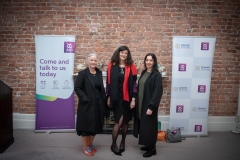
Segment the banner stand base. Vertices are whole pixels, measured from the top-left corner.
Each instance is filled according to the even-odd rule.
[[[238,130],[233,130],[232,132],[236,134],[240,134],[240,131]]]
[[[77,131],[74,129],[66,129],[64,130],[36,130],[33,132],[38,133],[45,133],[49,134],[54,133],[73,133]]]

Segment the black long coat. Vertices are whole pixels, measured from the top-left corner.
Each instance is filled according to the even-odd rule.
[[[90,77],[92,76],[88,67],[86,69],[79,72],[77,78],[76,77],[75,87],[74,89],[79,99],[78,100],[77,120],[76,125],[76,130],[84,131],[89,132],[94,132],[95,114],[95,88],[93,79]],[[100,96],[99,101],[99,106],[101,121],[101,128],[103,128],[104,117],[106,104],[106,96],[104,86],[103,84],[102,73],[99,69],[96,68],[96,75],[99,79],[101,86]]]
[[[153,71],[146,80],[144,86],[144,92],[142,104],[141,117],[140,121],[137,119],[139,119],[138,112],[138,104],[137,105],[136,112],[134,120],[134,129],[133,134],[137,139],[139,134],[139,144],[142,145],[149,147],[155,146],[157,140],[158,128],[158,110],[163,90],[162,83],[162,77],[160,73],[156,71]],[[147,109],[153,110],[152,115],[146,115]],[[139,80],[141,79],[146,70],[144,70],[141,74]],[[137,97],[136,102],[137,103],[138,103],[138,99]]]

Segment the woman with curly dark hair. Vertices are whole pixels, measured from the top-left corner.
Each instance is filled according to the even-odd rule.
[[[111,150],[114,154],[118,155],[122,155],[121,153],[125,151],[125,140],[128,128],[128,123],[132,117],[132,110],[135,106],[135,99],[137,91],[136,88],[137,72],[136,67],[133,63],[130,50],[127,46],[121,46],[114,52],[111,58],[111,61],[108,66],[107,73],[107,79],[106,90],[107,98],[107,105],[112,108],[115,124],[113,128],[112,135],[112,141]],[[116,143],[120,127],[122,132],[122,138],[119,149]]]

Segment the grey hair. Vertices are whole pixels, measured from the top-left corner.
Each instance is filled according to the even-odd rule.
[[[87,61],[90,59],[88,58],[93,56],[97,57],[97,54],[96,53],[92,53],[90,54],[86,57],[85,63],[87,67],[88,65],[86,62]]]
[[[89,59],[89,57],[93,56],[97,57],[97,54],[96,53],[93,53],[89,54],[86,58],[87,61]]]

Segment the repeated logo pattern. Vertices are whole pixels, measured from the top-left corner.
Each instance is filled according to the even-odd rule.
[[[198,135],[207,134],[207,128],[208,106],[210,91],[211,72],[212,68],[212,62],[213,58],[216,39],[215,37],[173,37],[173,47],[172,84],[171,100],[170,113],[170,119],[169,128],[185,128],[182,130],[182,134],[187,135]]]
[[[195,127],[194,131],[197,132],[202,132],[202,125],[195,125]]]
[[[187,69],[186,64],[180,63],[179,66],[178,71],[186,71],[186,67]]]
[[[202,42],[201,45],[201,50],[209,50],[209,42]]]
[[[183,113],[184,109],[184,105],[177,105],[176,108],[176,113]]]

